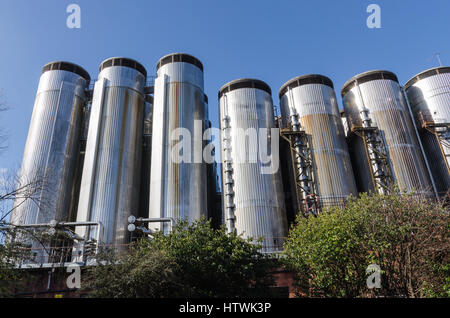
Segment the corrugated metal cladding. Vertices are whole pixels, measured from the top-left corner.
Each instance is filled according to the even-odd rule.
[[[150,199],[149,214],[150,218],[169,217],[186,220],[191,222],[207,215],[207,166],[203,159],[202,150],[205,144],[203,137],[205,128],[206,114],[203,88],[204,84],[201,62],[194,57],[186,54],[175,53],[164,57],[158,62],[157,75],[155,82],[152,147],[150,186]],[[149,227],[162,229],[164,233],[168,231],[168,224],[151,223]],[[181,137],[176,133],[182,130],[188,131],[190,136]],[[189,147],[192,156],[186,155]],[[181,150],[181,144],[186,146]]]
[[[357,191],[349,155],[345,138],[345,134],[332,82],[325,76],[313,74],[300,76],[287,82],[280,90],[280,108],[283,121],[291,122],[291,116],[297,115],[301,127],[310,137],[311,142],[310,147],[312,157],[317,193],[322,207],[339,206],[351,194],[356,195]]]
[[[132,60],[121,58],[112,58],[103,62],[98,80],[95,84],[89,126],[78,209],[77,221],[97,221],[102,223],[103,227],[102,240],[103,244],[118,246],[128,243],[129,237],[127,217],[132,214],[137,216],[140,185],[141,154],[145,104],[144,97],[144,86],[146,82],[146,76],[140,71],[143,67],[138,63]],[[79,235],[84,236],[86,229],[81,227],[76,230]]]
[[[362,126],[361,111],[368,109],[368,115],[372,121],[372,126],[377,126],[386,142],[389,159],[393,172],[395,181],[400,188],[405,191],[414,191],[419,194],[431,195],[433,190],[432,185],[408,110],[407,104],[395,74],[387,71],[370,71],[358,75],[347,81],[342,90],[344,109],[347,116],[350,129],[354,126]],[[374,189],[369,173],[369,164],[363,151],[362,138],[350,138],[350,146],[355,152],[355,159],[353,163],[356,175],[361,179],[360,183],[363,187],[360,191],[366,191]]]
[[[245,136],[240,135],[238,129],[245,131],[250,128],[266,128],[268,136],[261,141],[258,133],[259,146],[265,143],[273,157],[279,155],[270,150],[271,138],[279,138],[278,134],[272,137],[270,129],[275,127],[273,105],[269,87],[261,81],[249,79],[232,81],[221,88],[219,95],[219,113],[221,129],[221,157],[224,162],[222,166],[223,199],[225,215],[227,214],[227,208],[231,209],[235,217],[234,226],[237,233],[249,237],[257,238],[263,236],[263,252],[275,252],[281,250],[287,231],[287,224],[280,168],[275,173],[263,174],[262,169],[267,166],[258,155],[255,161],[249,160],[256,150],[252,147],[246,147]],[[233,216],[224,215],[229,227],[234,225],[229,219]]]
[[[16,198],[11,216],[11,223],[18,224],[47,223],[53,219],[65,222],[68,218],[68,213],[72,198],[71,194],[74,183],[74,173],[77,161],[82,115],[86,99],[85,90],[90,80],[89,76],[81,67],[65,62],[53,62],[45,65],[40,80],[23,157],[20,175],[20,184],[25,185],[32,182],[45,180],[44,187],[32,196],[40,198],[39,203],[21,198]]]
[[[438,67],[423,72],[415,76],[405,84],[405,88],[419,133],[432,173],[438,191],[440,195],[444,195],[450,188],[450,176],[449,172],[450,160],[450,148],[448,142],[442,142],[435,134],[421,126],[427,122],[432,125],[437,124],[450,124],[450,67]],[[450,133],[447,129],[447,136],[441,136],[450,140]],[[446,128],[434,128],[439,131]]]
[[[89,75],[79,66],[66,62],[53,62],[44,66],[40,80],[23,157],[18,187],[28,185],[37,191],[31,195],[39,201],[23,198],[16,198],[10,220],[12,224],[21,225],[40,223],[47,223],[52,220],[67,221],[70,216],[70,207],[77,198],[71,194],[76,191],[75,173],[79,155],[79,144],[82,116],[86,100],[85,90],[90,80]],[[37,261],[48,262],[49,246],[44,249],[40,242],[29,240]]]

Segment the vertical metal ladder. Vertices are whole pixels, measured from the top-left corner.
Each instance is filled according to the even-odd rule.
[[[297,114],[291,116],[291,122],[285,125],[282,123],[281,118],[279,120],[280,136],[288,142],[290,149],[292,166],[294,173],[294,178],[297,201],[298,211],[301,211],[305,217],[312,215],[317,216],[320,212],[320,205],[319,198],[316,192],[316,187],[314,179],[314,174],[312,155],[310,149],[310,142],[307,133],[300,129],[297,118]]]
[[[377,127],[371,125],[371,120],[368,115],[368,109],[361,110],[361,115],[363,122],[363,126],[351,126],[351,132],[363,139],[366,156],[368,160],[370,168],[370,175],[376,191],[383,194],[391,193],[394,184],[394,180],[390,164],[385,141]]]

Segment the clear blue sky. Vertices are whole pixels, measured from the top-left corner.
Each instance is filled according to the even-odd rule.
[[[333,79],[340,104],[340,89],[344,82],[355,74],[372,69],[387,69],[396,73],[402,83],[418,72],[437,65],[433,53],[440,52],[443,63],[450,64],[450,0],[411,1],[351,0],[310,1],[290,0],[231,0],[227,1],[201,0],[140,1],[136,0],[95,1],[79,0],[0,0],[0,87],[11,110],[0,114],[0,125],[9,135],[9,148],[0,155],[0,168],[17,168],[21,161],[42,66],[52,60],[67,60],[81,65],[96,79],[100,61],[113,56],[125,56],[138,60],[147,68],[149,75],[154,75],[156,62],[161,56],[173,52],[186,52],[198,57],[205,65],[205,89],[210,101],[210,114],[213,124],[217,126],[217,92],[221,85],[236,78],[253,77],[266,81],[272,87],[274,103],[279,104],[277,93],[281,85],[291,78],[301,74],[320,73]],[[80,5],[82,12],[82,29],[68,29],[66,7],[72,3]],[[368,29],[366,8],[371,2],[381,6],[381,29]]]

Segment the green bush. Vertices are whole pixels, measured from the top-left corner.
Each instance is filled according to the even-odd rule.
[[[99,265],[91,267],[84,284],[85,289],[90,290],[93,297],[239,297],[262,296],[268,295],[269,287],[274,282],[271,273],[274,262],[259,252],[260,246],[252,244],[238,235],[228,235],[224,228],[214,230],[208,222],[202,220],[190,225],[185,222],[179,223],[169,235],[163,235],[159,233],[150,240],[145,238],[135,242],[127,253],[120,255],[105,254],[97,260]]]
[[[449,291],[449,210],[443,205],[421,197],[412,195],[396,195],[362,194],[360,198],[351,198],[345,208],[333,208],[323,213],[317,218],[298,218],[296,225],[292,227],[285,245],[285,263],[289,268],[297,273],[296,278],[299,295],[322,297],[370,297],[377,296],[400,297],[449,297]],[[366,281],[369,274],[365,271],[370,264],[377,264],[381,269],[381,288],[368,289]]]

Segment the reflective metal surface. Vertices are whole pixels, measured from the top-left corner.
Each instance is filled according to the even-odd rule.
[[[449,129],[450,121],[450,67],[439,67],[422,72],[415,76],[405,84],[405,88],[424,149],[426,155],[428,160],[437,189],[440,195],[445,194],[450,188],[450,176],[449,172],[450,160],[450,133]]]
[[[77,216],[77,212],[79,201],[79,197],[80,191],[81,181],[83,170],[86,147],[87,138],[89,125],[90,114],[92,103],[92,98],[88,98],[88,99],[84,108],[81,121],[81,128],[78,155],[76,166],[74,174],[74,185],[72,188],[71,194],[72,198],[69,210],[69,214],[68,221],[76,221]]]
[[[245,137],[240,134],[250,128],[256,129],[263,128],[268,129],[265,137],[258,137],[259,143],[259,151],[263,151],[260,145],[265,145],[273,157],[272,160],[278,160],[278,152],[273,152],[270,147],[272,138],[279,138],[278,134],[272,135],[271,128],[275,128],[273,104],[267,85],[258,80],[244,79],[234,81],[227,84],[221,89],[219,96],[219,112],[221,132],[222,182],[223,195],[224,217],[229,232],[236,230],[238,234],[253,238],[264,237],[263,246],[263,252],[276,252],[281,250],[287,231],[287,222],[280,168],[273,173],[262,174],[262,168],[268,166],[261,161],[259,154],[255,159],[255,147],[246,146]],[[254,87],[232,88],[245,86],[246,83]],[[253,88],[257,86],[262,88]]]
[[[35,182],[45,181],[34,197],[39,198],[38,202],[24,198],[16,198],[11,216],[11,223],[16,224],[46,223],[51,220],[66,221],[69,215],[69,208],[73,199],[71,194],[74,183],[74,175],[78,154],[82,114],[86,99],[85,90],[89,83],[89,78],[84,78],[78,74],[64,70],[50,70],[45,71],[41,76],[35,102],[21,167],[19,187]],[[46,64],[45,69],[54,66],[57,62]],[[65,63],[74,66],[73,64]]]
[[[370,71],[358,75],[347,81],[342,90],[343,103],[350,130],[354,128],[363,126],[363,116],[367,116],[371,120],[372,126],[376,126],[384,139],[387,147],[388,158],[393,174],[394,180],[402,191],[414,191],[419,194],[432,195],[432,185],[408,110],[406,101],[395,74],[387,71]],[[374,185],[369,174],[369,164],[361,138],[353,135],[348,142],[354,153],[354,159],[353,163],[357,179],[362,191],[374,190]]]
[[[205,143],[203,139],[206,116],[203,87],[203,72],[197,59],[187,54],[171,54],[160,59],[158,63],[157,77],[155,81],[153,119],[149,214],[149,218],[171,217],[178,220],[185,220],[192,222],[199,219],[207,214],[207,164],[203,161],[202,150]],[[182,139],[176,132],[183,130],[189,132],[188,140],[183,140],[183,144],[190,148],[191,156],[189,157],[185,152],[189,149],[184,148],[182,152],[177,150]],[[165,232],[169,231],[167,224],[157,223],[152,223],[148,225],[153,229],[161,229]]]
[[[136,215],[138,210],[138,199],[140,187],[140,173],[145,100],[143,92],[146,79],[142,73],[133,67],[111,65],[118,61],[127,61],[127,59],[116,59],[112,58],[102,63],[102,70],[95,85],[92,104],[81,185],[77,219],[78,222],[87,221],[101,222],[104,229],[99,243],[118,246],[128,243],[130,234],[127,230],[127,218],[132,214]],[[77,234],[83,237],[86,233],[84,229],[77,229]],[[127,65],[136,65],[135,61]]]
[[[147,95],[146,98],[144,117],[143,135],[142,146],[141,174],[141,180],[139,200],[139,211],[136,215],[140,217],[148,217],[149,206],[150,188],[150,179],[151,157],[152,135],[153,101],[153,97]]]
[[[343,127],[345,136],[347,137],[347,136],[349,132],[348,124],[346,114],[345,116],[345,112],[344,110],[340,110],[340,114]]]
[[[339,206],[351,194],[356,195],[357,191],[352,169],[350,158],[347,147],[344,130],[332,82],[327,78],[321,75],[314,74],[301,76],[287,82],[280,90],[280,105],[282,120],[290,123],[296,117],[299,122],[300,129],[305,131],[310,140],[309,144],[313,165],[313,177],[317,194],[319,198],[320,206],[324,208],[332,206]],[[310,79],[325,78],[311,83]],[[292,85],[292,83],[300,79],[300,84]]]

